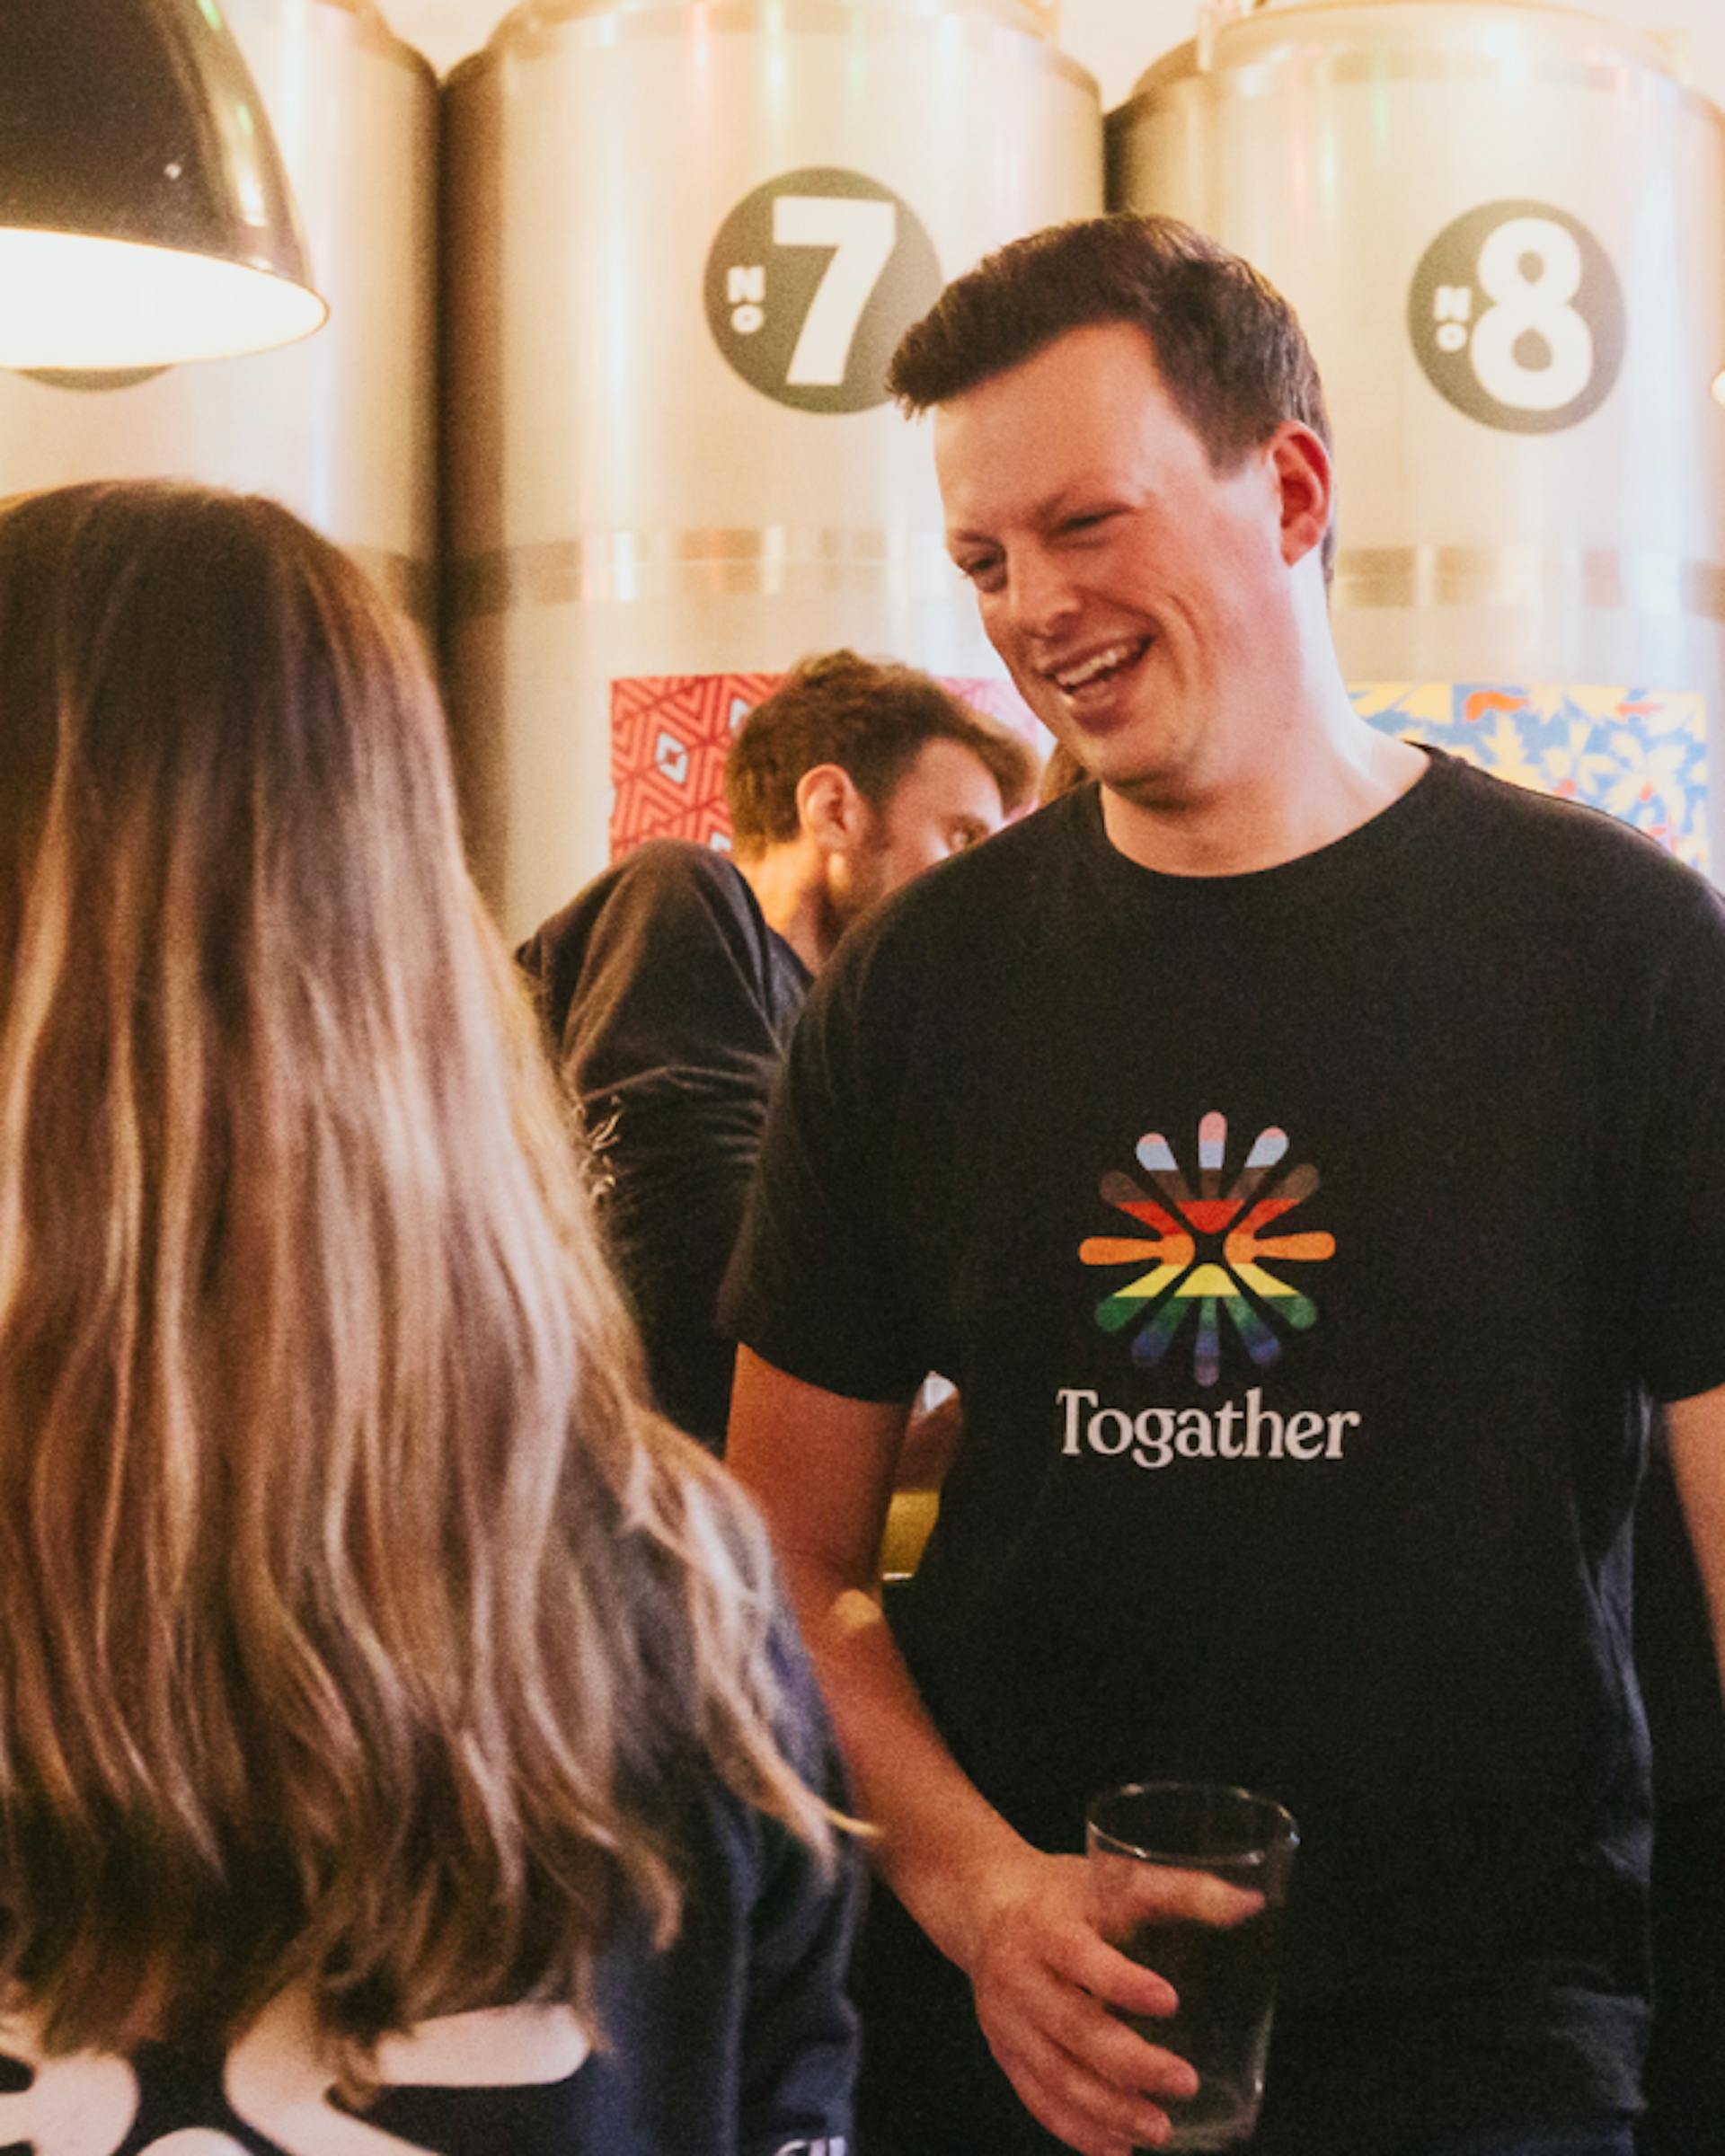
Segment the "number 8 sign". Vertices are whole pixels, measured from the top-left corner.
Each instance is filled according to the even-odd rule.
[[[1619,281],[1609,258],[1588,228],[1564,210],[1536,201],[1511,200],[1484,205],[1452,223],[1429,247],[1412,279],[1407,324],[1426,376],[1450,403],[1483,424],[1510,432],[1552,432],[1574,425],[1597,409],[1617,382],[1625,346],[1625,314]]]
[[[720,349],[737,374],[782,404],[820,413],[864,411],[885,401],[885,369],[900,335],[934,303],[943,281],[932,241],[907,203],[862,174],[838,168],[805,168],[768,181],[743,199],[724,220],[709,252],[705,274],[706,318]]]

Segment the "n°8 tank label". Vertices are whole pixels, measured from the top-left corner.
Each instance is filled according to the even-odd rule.
[[[1618,275],[1600,242],[1581,220],[1552,204],[1515,199],[1486,204],[1453,221],[1429,246],[1414,275],[1407,309],[1409,332],[1424,373],[1446,401],[1471,418],[1498,429],[1524,433],[1553,432],[1575,425],[1599,408],[1618,380],[1625,348],[1625,310]]]

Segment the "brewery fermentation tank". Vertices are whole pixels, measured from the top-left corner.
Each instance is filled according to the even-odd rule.
[[[1340,490],[1334,622],[1346,674],[1375,716],[1631,817],[1690,858],[1725,869],[1725,803],[1705,804],[1704,727],[1725,724],[1725,413],[1709,393],[1725,361],[1725,116],[1680,81],[1662,48],[1597,16],[1562,6],[1465,0],[1281,0],[1249,12],[1235,2],[1205,11],[1199,38],[1151,67],[1109,123],[1110,187],[1116,204],[1185,217],[1252,260],[1295,303],[1318,356],[1336,432]]]
[[[475,862],[509,932],[528,930],[631,838],[666,829],[704,837],[729,728],[756,685],[806,653],[843,644],[965,678],[1000,674],[944,551],[928,437],[885,401],[883,370],[896,339],[951,278],[1010,236],[1101,207],[1101,124],[1094,83],[1050,44],[1039,16],[1016,0],[537,1],[510,16],[446,85],[447,666]]]
[[[299,344],[241,358],[189,365],[148,375],[0,376],[0,495],[98,477],[178,475],[277,497],[345,548],[429,623],[435,545],[435,241],[437,87],[429,64],[388,32],[372,0],[226,0],[226,12],[261,93],[295,190],[314,282],[332,309],[325,327]]]

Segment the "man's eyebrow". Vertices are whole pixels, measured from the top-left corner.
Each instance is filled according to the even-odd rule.
[[[1092,473],[1063,482],[1007,521],[1033,524],[1057,521],[1081,503],[1090,508],[1097,496],[1115,497],[1120,491],[1120,482],[1104,473]],[[948,528],[945,538],[949,546],[969,543],[993,543],[995,533],[970,527]]]
[[[959,527],[948,528],[946,535],[949,545],[995,543],[995,531],[968,526]],[[1027,512],[1017,511],[1000,521],[1010,523],[1035,522],[1043,519],[1048,512],[1049,504],[1067,490],[1064,486],[1046,501],[1031,504]]]

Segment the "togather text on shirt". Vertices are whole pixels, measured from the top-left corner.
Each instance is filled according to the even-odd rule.
[[[1161,1469],[1178,1460],[1317,1462],[1342,1459],[1344,1435],[1361,1425],[1361,1414],[1352,1410],[1327,1411],[1307,1409],[1281,1412],[1263,1407],[1261,1389],[1254,1385],[1242,1401],[1229,1400],[1212,1409],[1199,1406],[1128,1408],[1104,1405],[1095,1390],[1063,1387],[1056,1392],[1057,1406],[1063,1411],[1062,1456],[1079,1458],[1088,1452],[1105,1458],[1128,1458],[1139,1468]]]

